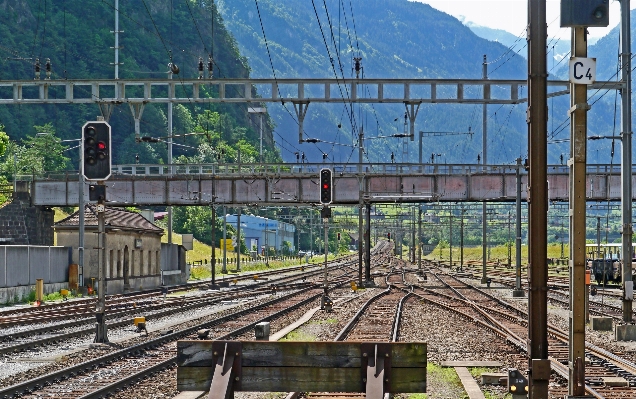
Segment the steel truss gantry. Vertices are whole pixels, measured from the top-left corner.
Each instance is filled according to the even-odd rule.
[[[404,104],[409,120],[411,141],[415,136],[414,126],[420,104],[517,104],[526,102],[527,80],[463,79],[211,79],[134,79],[72,80],[58,80],[0,81],[0,105],[15,104],[97,104],[104,118],[108,121],[115,105],[128,104],[135,120],[135,135],[139,139],[139,121],[146,103],[291,103],[294,107],[299,124],[299,142],[303,142],[303,123],[310,103],[369,103]],[[570,94],[569,81],[548,81],[548,97]],[[588,86],[589,91],[619,90],[623,88],[623,82],[599,81]],[[339,93],[347,93],[343,98]]]

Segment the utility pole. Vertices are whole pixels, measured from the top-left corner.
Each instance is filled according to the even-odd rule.
[[[452,248],[453,250],[452,241],[452,235],[453,237],[452,230],[452,218],[453,220],[452,209],[449,215],[449,249],[450,247],[449,254],[449,259],[451,270],[453,265]]]
[[[421,241],[422,237],[422,232],[421,228],[422,224],[422,212],[421,205],[422,204],[418,203],[418,255],[418,271],[421,275],[422,269],[421,265],[422,257],[422,245]]]
[[[620,0],[621,6],[621,24],[620,31],[621,53],[620,57],[623,87],[621,91],[621,139],[622,143],[621,160],[621,184],[622,246],[622,274],[623,294],[622,311],[624,323],[632,323],[633,292],[632,269],[632,237],[633,231],[632,222],[632,137],[631,114],[632,110],[631,103],[631,42],[630,19],[630,0]]]
[[[215,283],[215,277],[216,255],[215,245],[216,237],[215,231],[216,219],[216,208],[212,205],[210,206],[211,212],[211,284],[210,289],[216,289],[217,287]]]
[[[528,127],[529,171],[529,197],[528,201],[529,215],[529,254],[528,277],[530,287],[528,304],[529,310],[528,340],[529,376],[529,399],[543,399],[548,397],[548,387],[550,376],[550,362],[548,358],[547,315],[547,207],[548,200],[547,193],[547,75],[546,47],[547,41],[546,0],[528,0],[528,111],[527,115]],[[581,142],[585,143],[585,136]]]
[[[240,267],[241,235],[241,226],[240,228],[241,221],[240,223],[241,215],[241,209],[239,206],[238,210],[237,219],[237,241],[236,253],[237,257],[236,261],[237,267],[237,272],[240,272]]]
[[[461,209],[460,236],[460,271],[463,271],[464,245],[464,216],[465,210],[463,206]]]
[[[106,244],[105,229],[105,219],[104,215],[105,211],[104,200],[100,199],[96,207],[98,219],[98,243],[97,247],[98,253],[98,300],[95,313],[96,317],[96,336],[94,340],[95,343],[105,343],[109,342],[107,335],[107,326],[105,322],[105,300],[106,284],[105,280],[106,268],[106,252],[105,248]]]
[[[525,296],[525,292],[521,288],[521,190],[521,172],[522,162],[521,158],[517,158],[516,183],[516,227],[515,231],[516,269],[516,275],[515,288],[512,293],[513,297],[521,297]]]
[[[83,145],[79,146],[80,155],[79,160],[80,164],[79,171],[79,203],[78,201],[79,209],[79,222],[78,255],[78,288],[84,286],[84,264],[85,218],[85,213],[84,192],[85,182],[83,173],[81,171],[81,164],[83,161],[83,151],[84,153]]]
[[[223,206],[223,246],[222,250],[223,254],[222,269],[222,274],[227,274],[227,213],[226,208],[227,207]]]
[[[324,275],[323,279],[324,285],[324,292],[322,302],[322,309],[328,310],[329,308],[327,304],[329,302],[328,293],[328,225],[329,217],[323,217],[324,231]],[[326,212],[324,216],[328,215]]]
[[[581,378],[585,372],[585,336],[585,272],[586,262],[585,258],[586,194],[585,184],[587,153],[587,112],[589,108],[587,101],[587,85],[571,83],[571,124],[570,180],[570,198],[569,202],[570,218],[570,306],[569,329],[570,333],[569,356],[569,395],[576,396],[581,396],[585,394],[585,385]],[[572,57],[587,58],[587,36],[586,27],[582,26],[572,27]]]
[[[365,204],[366,210],[366,216],[365,239],[364,241],[365,245],[365,277],[368,282],[372,282],[370,274],[370,262],[371,244],[370,240],[371,228],[371,206],[370,202]]]
[[[168,163],[170,170],[170,175],[174,174],[173,173],[172,164],[172,157],[173,145],[172,141],[173,129],[173,105],[170,99],[174,97],[174,84],[171,83],[168,89],[169,102],[168,103],[168,117],[167,115],[168,123],[168,140],[167,145],[168,159]],[[172,232],[173,228],[172,213],[172,206],[168,206],[167,213],[168,219],[168,234],[167,236],[168,244],[173,244]],[[172,80],[173,70],[173,66],[172,61],[169,65],[168,77]]]
[[[482,204],[482,255],[483,259],[482,264],[482,276],[481,283],[486,285],[487,281],[487,205],[485,201]],[[485,102],[482,106],[482,159],[484,167],[487,165],[487,105]],[[487,56],[483,55],[482,75],[482,79],[487,80]],[[489,86],[484,86],[483,98],[485,99],[490,97],[490,93]]]

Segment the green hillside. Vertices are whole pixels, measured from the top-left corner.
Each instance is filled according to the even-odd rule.
[[[61,2],[19,1],[0,0],[0,9],[3,15],[0,27],[0,80],[34,80],[36,59],[40,63],[44,80],[46,59],[51,59],[51,80],[76,79],[111,79],[115,77],[114,58],[114,42],[115,15],[113,3],[71,0]],[[120,53],[119,79],[166,79],[169,62],[177,64],[181,70],[173,79],[196,78],[199,56],[207,63],[208,55],[214,58],[214,76],[222,78],[244,78],[249,76],[249,67],[245,58],[240,55],[235,41],[227,31],[213,3],[200,1],[175,2],[164,0],[149,2],[137,0],[119,1]],[[225,105],[204,105],[184,104],[174,106],[173,134],[177,135],[198,131],[206,134],[178,139],[173,151],[173,157],[200,155],[193,148],[204,142],[214,148],[199,156],[199,160],[211,162],[217,149],[227,147],[225,162],[233,162],[236,155],[234,149],[243,141],[258,149],[258,120],[249,118],[245,104]],[[100,114],[97,105],[61,105],[13,105],[0,107],[0,122],[12,140],[19,141],[38,132],[33,126],[51,123],[53,131],[62,139],[77,139],[80,135],[80,128],[88,120],[93,120]],[[140,163],[167,162],[166,144],[134,143],[134,120],[126,104],[115,107],[110,123],[113,128],[113,163],[134,163],[138,154]],[[141,136],[167,137],[167,106],[147,104],[141,120]],[[279,156],[273,145],[270,125],[265,123],[265,152],[267,159],[276,160]],[[77,151],[68,151],[72,165],[77,165]],[[63,91],[51,90],[50,97],[63,97]]]
[[[218,0],[218,7],[243,54],[249,62],[253,77],[302,78],[349,78],[354,76],[354,57],[362,57],[363,77],[369,78],[481,78],[483,55],[495,63],[489,65],[490,77],[526,79],[526,60],[500,44],[480,38],[458,20],[423,3],[400,0],[335,0],[313,1],[273,0]],[[277,124],[274,137],[281,147],[283,159],[296,162],[295,152],[305,152],[310,162],[322,162],[322,153],[326,153],[330,162],[357,162],[357,134],[360,127],[365,126],[368,149],[365,161],[388,162],[392,151],[397,162],[418,160],[418,141],[410,142],[406,148],[402,139],[371,139],[378,136],[404,132],[404,105],[353,106],[349,104],[310,104],[304,128],[306,138],[313,137],[340,144],[298,144],[295,133],[298,129],[293,105],[270,105],[270,113]],[[422,105],[418,117],[415,130],[465,132],[471,127],[472,136],[425,137],[423,161],[429,160],[431,153],[444,154],[438,162],[477,162],[477,156],[481,151],[481,105],[448,105]],[[489,147],[497,150],[489,153],[489,161],[496,163],[511,163],[518,156],[526,153],[526,137],[525,106],[489,106]],[[478,88],[465,87],[466,96],[482,96]],[[399,89],[385,88],[385,93],[399,95]],[[440,87],[437,95],[452,95]],[[332,96],[341,96],[341,92],[334,86]],[[343,89],[342,96],[347,99],[349,94]]]

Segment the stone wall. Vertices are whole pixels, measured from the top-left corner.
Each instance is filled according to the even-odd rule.
[[[11,202],[0,208],[0,245],[42,245],[49,246],[54,245],[54,232],[53,228],[54,220],[54,211],[48,207],[38,206],[32,206],[28,192],[18,191]]]

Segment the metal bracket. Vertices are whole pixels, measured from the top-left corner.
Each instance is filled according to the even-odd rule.
[[[389,392],[389,388],[391,365],[391,347],[390,343],[362,343],[360,347],[361,349],[361,359],[362,391],[366,393],[366,399],[383,399],[385,393]]]
[[[208,399],[229,399],[233,398],[233,392],[241,389],[241,361],[242,347],[241,342],[235,341],[214,341],[212,345],[214,370],[212,381],[209,392]]]
[[[577,103],[568,110],[568,115],[572,114],[574,111],[578,110],[582,110],[587,111],[591,109],[591,105],[590,105],[587,103]]]

